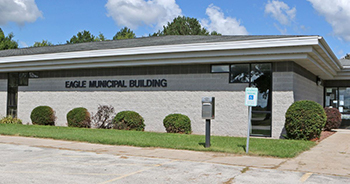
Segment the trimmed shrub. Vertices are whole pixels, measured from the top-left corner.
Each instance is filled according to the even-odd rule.
[[[67,117],[68,126],[71,127],[85,128],[89,128],[91,127],[91,123],[90,114],[86,108],[80,107],[79,108],[75,108],[68,112]]]
[[[321,137],[319,136],[327,120],[325,112],[322,106],[316,102],[307,100],[299,101],[293,103],[288,109],[285,115],[286,120],[285,123],[285,127],[287,134],[287,138],[291,139],[308,140]]]
[[[47,106],[39,106],[35,108],[34,108],[32,112],[30,117],[32,121],[33,124],[38,125],[49,125],[53,126],[55,125],[55,121],[56,117],[55,118],[55,113],[51,107]]]
[[[132,111],[121,111],[115,116],[112,123],[113,123],[113,127],[114,129],[125,130],[129,130],[144,131],[144,128],[145,126],[143,117],[136,112]]]
[[[341,118],[341,114],[338,109],[334,108],[325,107],[324,109],[327,117],[327,119],[326,123],[324,127],[324,130],[329,131],[331,131],[331,129],[336,129],[340,127],[342,119]]]
[[[182,133],[191,134],[191,122],[187,115],[179,114],[171,114],[167,116],[166,116],[163,121],[163,124],[168,134],[169,133]]]
[[[17,118],[13,118],[12,116],[6,116],[8,117],[4,117],[0,120],[0,124],[22,124],[22,121],[21,120]]]

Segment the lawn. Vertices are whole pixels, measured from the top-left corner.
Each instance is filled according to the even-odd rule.
[[[108,129],[92,129],[63,127],[47,126],[31,125],[9,124],[0,124],[0,134],[43,138],[48,138],[64,140],[77,141],[114,145],[125,145],[143,147],[156,147],[202,151],[222,152],[240,154],[245,154],[246,138],[221,136],[211,136],[211,148],[205,148],[205,135],[199,135],[176,134],[166,133],[143,132],[133,131],[128,131]],[[291,158],[306,150],[308,150],[316,144],[316,143],[309,141],[302,141],[279,139],[251,138],[249,148],[249,155],[268,156],[286,158]]]

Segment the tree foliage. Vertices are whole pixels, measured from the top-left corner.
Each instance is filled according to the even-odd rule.
[[[179,17],[174,18],[172,22],[168,22],[167,26],[163,26],[163,30],[161,32],[160,30],[152,35],[149,36],[155,36],[174,35],[210,35],[209,31],[202,27],[197,19],[183,16],[177,16]],[[213,31],[211,35],[220,35],[222,34],[215,32],[217,31]]]
[[[134,32],[128,28],[127,27],[123,27],[125,28],[119,29],[121,30],[117,32],[113,38],[113,40],[128,39],[136,38],[136,36]]]
[[[15,41],[11,39],[15,36],[11,33],[7,36],[5,36],[5,35],[1,28],[0,29],[0,50],[13,49],[19,48],[18,47],[18,43]]]
[[[39,47],[48,46],[52,46],[53,44],[47,40],[43,40],[40,42],[35,42],[33,46],[34,47]]]
[[[95,36],[93,35],[88,31],[84,30],[85,31],[78,32],[76,36],[75,34],[69,41],[66,42],[69,44],[79,43],[90,42],[94,42],[95,40]]]
[[[94,40],[95,41],[106,41],[107,40],[104,35],[100,32],[98,37],[97,35]]]

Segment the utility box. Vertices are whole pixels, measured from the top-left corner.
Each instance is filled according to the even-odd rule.
[[[202,118],[205,119],[214,119],[215,117],[215,97],[203,97],[202,100]]]

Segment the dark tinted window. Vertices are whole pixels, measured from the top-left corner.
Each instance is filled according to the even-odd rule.
[[[230,83],[249,83],[249,64],[232,64],[230,70]]]
[[[214,73],[227,73],[231,70],[230,69],[229,65],[212,65],[211,68],[211,72]]]

